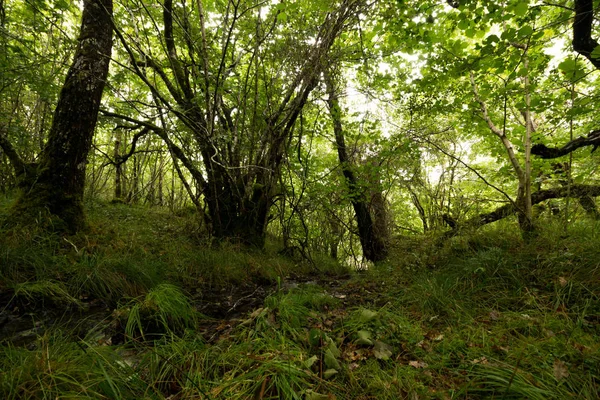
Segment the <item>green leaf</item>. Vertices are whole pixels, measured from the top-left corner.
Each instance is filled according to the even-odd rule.
[[[392,356],[392,352],[393,348],[389,345],[380,341],[376,341],[374,346],[373,353],[377,359],[386,360],[387,360]]]
[[[335,369],[331,368],[324,371],[323,375],[325,379],[328,379],[337,374],[339,372]]]
[[[597,59],[599,59],[600,57],[600,46],[596,46],[592,51],[590,54],[591,57]]]
[[[374,311],[367,309],[362,309],[360,314],[359,319],[361,323],[366,323],[371,321],[377,317],[378,313]]]
[[[373,345],[373,342],[371,338],[372,336],[371,332],[366,330],[361,330],[357,332],[358,339],[354,342],[358,345]]]
[[[497,35],[493,34],[488,36],[487,36],[485,40],[488,43],[496,43],[500,41],[500,39]]]
[[[309,389],[307,391],[306,389],[305,398],[307,400],[328,400],[330,397],[328,395],[324,395],[313,391]]]
[[[321,339],[323,335],[323,334],[320,330],[312,328],[309,332],[308,336],[309,344],[314,347],[319,347],[321,344]]]
[[[515,15],[519,17],[522,17],[526,15],[528,11],[529,8],[527,3],[525,2],[518,2],[515,6],[514,11]]]
[[[319,358],[315,355],[314,355],[308,359],[305,362],[304,360],[304,364],[307,368],[311,368],[318,359]]]
[[[332,339],[328,337],[327,339],[328,341],[328,345],[327,347],[330,352],[331,350],[332,355],[336,356],[334,357],[338,357],[342,354],[341,353],[334,341]]]
[[[288,18],[287,13],[282,11],[277,16],[278,23],[279,22],[285,23],[286,22]]]
[[[519,37],[527,37],[531,35],[534,31],[533,27],[530,26],[530,25],[526,25],[519,29],[518,34]]]
[[[513,28],[509,28],[502,32],[501,37],[503,40],[512,41],[515,39],[516,34],[516,30]]]
[[[336,357],[332,352],[330,348],[325,351],[324,357],[324,361],[325,365],[329,368],[338,369],[340,369],[340,365]]]

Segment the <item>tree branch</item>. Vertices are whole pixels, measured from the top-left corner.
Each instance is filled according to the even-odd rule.
[[[531,153],[543,159],[551,159],[560,157],[568,154],[582,147],[589,146],[593,146],[592,153],[600,146],[600,130],[594,130],[586,137],[580,137],[571,141],[559,148],[551,148],[541,144],[536,144],[531,148]]]
[[[598,45],[598,43],[592,36],[592,30],[594,17],[593,0],[575,0],[575,16],[573,24],[573,35],[572,44],[575,51],[585,57],[598,69],[600,69],[600,58],[591,55],[594,50]]]
[[[201,185],[203,189],[207,187],[207,183],[202,173],[186,155],[183,150],[172,141],[166,131],[162,128],[150,122],[138,120],[128,116],[103,110],[100,111],[104,116],[116,118],[133,123],[151,130],[159,136],[167,144],[169,151],[179,159],[192,175]]]
[[[504,132],[497,127],[493,122],[490,117],[485,103],[482,98],[481,98],[475,81],[473,72],[470,72],[470,80],[475,98],[479,105],[483,117],[489,128],[501,141],[508,155],[510,161],[520,182],[525,178],[525,174],[515,154],[513,145]]]
[[[558,188],[545,190],[541,190],[532,194],[532,205],[538,204],[546,200],[558,198],[571,197],[575,198],[592,197],[600,196],[600,185],[591,185],[578,184],[571,185],[570,189],[566,186]],[[517,210],[513,204],[506,204],[489,213],[481,214],[466,221],[448,233],[449,236],[454,236],[460,228],[478,228],[482,226],[502,219],[513,215]]]
[[[183,93],[186,101],[191,101],[193,95],[186,75],[178,58],[173,33],[173,7],[172,0],[165,0],[163,4],[164,37],[167,50],[167,55],[172,67],[175,78]]]
[[[141,131],[134,135],[132,139],[130,151],[127,153],[123,155],[119,155],[118,158],[112,163],[116,166],[119,166],[126,162],[135,152],[136,146],[139,139],[147,134],[150,130],[150,128],[146,127],[144,127]]]
[[[15,170],[17,176],[18,176],[26,171],[26,163],[24,163],[16,150],[12,145],[12,144],[6,136],[4,127],[0,127],[0,147],[4,152]]]

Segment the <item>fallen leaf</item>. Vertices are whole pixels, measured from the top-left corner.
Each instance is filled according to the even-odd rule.
[[[560,277],[559,276],[558,281],[561,287],[564,287],[568,284],[568,280],[567,279],[563,277]]]
[[[409,361],[409,365],[415,368],[420,369],[427,368],[428,366],[429,365],[422,361],[418,361],[414,360],[416,361]]]
[[[497,311],[494,310],[489,313],[489,315],[490,319],[496,321],[494,320],[498,320],[500,317],[500,313]]]
[[[488,362],[487,358],[484,356],[481,357],[476,359],[475,359],[470,362],[473,364],[479,364],[486,365]]]
[[[554,377],[559,381],[569,376],[569,373],[566,364],[560,360],[555,360],[553,365],[553,369]]]

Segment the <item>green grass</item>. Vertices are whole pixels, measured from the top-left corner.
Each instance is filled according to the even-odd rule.
[[[100,299],[117,308],[106,324],[120,322],[127,340],[121,345],[74,336],[66,327],[46,331],[26,347],[0,345],[0,398],[223,399],[523,399],[600,399],[600,224],[588,221],[571,224],[567,235],[559,222],[548,221],[540,235],[525,243],[509,221],[445,241],[441,247],[435,237],[402,239],[395,244],[390,261],[339,282],[327,275],[346,271],[328,261],[318,265],[298,264],[271,252],[248,251],[232,245],[215,248],[204,246],[188,216],[177,217],[163,211],[118,205],[95,204],[89,211],[91,230],[70,238],[49,237],[36,232],[13,232],[2,239],[1,287],[22,305],[76,308],[89,297]],[[233,288],[252,282],[268,284],[270,293],[260,306],[230,320],[210,320],[197,313],[205,291],[220,293],[224,301]],[[285,285],[285,276],[310,276],[317,284]]]
[[[264,284],[275,284],[277,279],[285,276],[344,272],[337,263],[319,273],[308,263],[298,263],[277,255],[276,251],[270,252],[251,251],[227,244],[216,247],[206,246],[198,232],[194,218],[189,216],[178,217],[164,210],[118,204],[93,203],[87,210],[89,229],[74,236],[64,237],[33,229],[0,231],[0,288],[7,285],[11,287],[23,283],[41,281],[63,286],[75,298],[99,298],[114,307],[122,300],[142,296],[159,284],[168,283],[194,291],[198,288],[217,288],[254,282]]]

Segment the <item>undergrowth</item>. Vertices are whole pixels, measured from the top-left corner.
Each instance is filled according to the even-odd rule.
[[[0,288],[5,290],[35,281],[39,287],[44,281],[48,286],[47,290],[29,291],[31,296],[38,295],[42,298],[60,286],[74,298],[95,298],[115,306],[123,299],[140,297],[159,284],[170,283],[193,291],[199,288],[214,288],[251,283],[274,284],[279,277],[320,273],[309,263],[295,262],[272,252],[245,249],[226,243],[209,247],[198,232],[197,222],[190,216],[178,217],[167,211],[119,204],[94,203],[88,210],[89,229],[74,236],[65,237],[32,228],[0,231]],[[336,265],[337,273],[343,269]]]
[[[440,242],[438,238],[407,239],[396,242],[388,261],[343,281],[324,274],[304,284],[285,285],[285,276],[316,274],[323,265],[297,264],[272,252],[242,251],[232,244],[216,249],[199,243],[189,219],[127,206],[97,204],[90,211],[91,230],[75,237],[63,238],[20,233],[5,236],[2,248],[1,287],[22,304],[47,303],[77,309],[90,296],[114,303],[112,318],[123,325],[124,343],[74,336],[65,328],[48,329],[27,346],[0,345],[0,398],[228,399],[536,399],[600,399],[600,269],[599,224],[589,221],[570,225],[567,234],[559,222],[548,221],[538,236],[524,242],[510,221]],[[256,308],[227,319],[209,319],[197,311],[203,298],[198,291],[240,286],[250,281],[269,284],[268,296]]]

